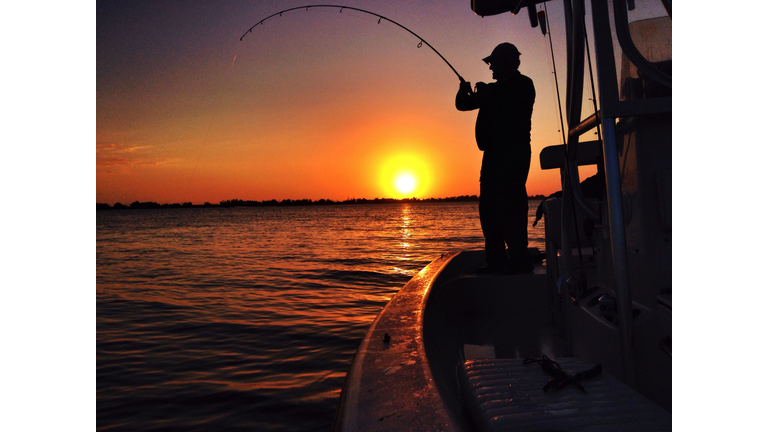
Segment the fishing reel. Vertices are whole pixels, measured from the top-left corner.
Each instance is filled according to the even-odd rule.
[[[588,283],[586,274],[583,270],[579,272],[578,278],[571,276],[565,282],[567,291],[570,296],[574,306],[579,305],[578,301],[585,298],[599,289],[598,285],[588,288],[587,289]]]

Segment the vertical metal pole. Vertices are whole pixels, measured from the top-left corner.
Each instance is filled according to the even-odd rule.
[[[615,124],[617,115],[615,110],[619,101],[619,97],[610,24],[611,17],[608,8],[608,0],[591,0],[592,9],[595,51],[601,114],[601,122],[603,134],[603,153],[605,173],[608,217],[612,256],[613,260],[619,324],[619,340],[624,382],[633,387],[637,387],[637,366],[634,345],[634,332],[626,240],[622,202],[620,171]]]
[[[602,124],[604,135],[603,145],[609,227],[616,287],[619,327],[619,338],[624,378],[625,383],[633,387],[637,386],[637,367],[634,349],[632,305],[629,280],[629,273],[623,212],[619,162],[616,139],[615,118],[603,117]]]
[[[565,140],[566,155],[565,166],[561,173],[561,188],[562,192],[561,209],[562,263],[560,270],[561,273],[566,280],[572,275],[572,244],[569,227],[570,216],[568,210],[571,205],[571,192],[570,183],[568,179],[569,172],[567,152],[571,148]],[[574,85],[579,86],[583,83],[573,80],[573,51],[571,42],[574,40],[573,33],[573,16],[571,4],[571,0],[564,0],[564,12],[566,24],[567,52],[568,56],[567,69],[566,110],[568,126],[570,128],[573,123],[579,124],[579,118],[574,118],[580,116],[580,101],[575,111],[571,108],[573,104],[571,96],[574,91]],[[566,134],[567,140],[570,140],[570,134]],[[569,293],[565,293],[566,298]]]
[[[565,143],[566,157],[564,170],[561,170],[562,197],[561,206],[561,262],[560,271],[562,278],[560,287],[563,301],[565,339],[566,343],[565,352],[568,356],[572,355],[572,334],[570,326],[570,316],[571,298],[565,282],[571,278],[573,273],[573,245],[570,227],[570,209],[573,204],[573,187],[569,179],[571,168],[568,163],[568,155],[574,151],[576,144],[570,144],[578,141],[578,137],[572,139],[569,132]],[[575,124],[580,124],[581,104],[581,89],[583,82],[578,79],[580,70],[578,66],[581,65],[581,73],[583,73],[583,56],[580,63],[578,53],[578,43],[583,43],[583,39],[574,36],[578,29],[575,25],[579,23],[574,19],[572,0],[564,0],[564,14],[566,25],[567,55],[566,100],[566,114],[569,130]],[[578,103],[573,102],[578,99]]]
[[[565,168],[561,169],[561,177],[562,191],[560,215],[561,233],[561,264],[559,270],[561,277],[559,284],[561,299],[561,306],[563,313],[563,334],[565,342],[564,353],[567,356],[573,356],[572,333],[570,322],[571,311],[572,305],[571,296],[566,283],[573,275],[573,246],[570,225],[570,209],[572,205],[572,192],[567,173],[563,171],[567,170],[567,163]]]

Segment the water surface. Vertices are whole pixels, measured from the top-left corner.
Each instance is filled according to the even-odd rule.
[[[97,430],[330,430],[348,366],[369,325],[395,293],[419,270],[446,251],[483,248],[476,202],[462,203],[411,203],[276,207],[196,208],[97,211]],[[529,230],[530,246],[543,249],[543,224]],[[529,202],[531,223],[538,202]]]

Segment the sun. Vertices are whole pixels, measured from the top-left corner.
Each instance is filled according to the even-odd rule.
[[[409,152],[407,153],[396,153],[382,158],[382,162],[379,174],[379,183],[382,191],[385,197],[402,199],[403,198],[422,197],[429,193],[432,178],[431,169],[427,162],[428,158],[424,155]]]
[[[402,194],[405,195],[412,193],[416,188],[417,184],[416,180],[412,174],[408,173],[399,174],[395,179],[394,183],[396,190]]]

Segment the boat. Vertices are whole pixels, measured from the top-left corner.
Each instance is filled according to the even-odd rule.
[[[546,251],[530,250],[537,260],[533,274],[484,275],[474,272],[484,264],[484,251],[475,250],[445,253],[414,276],[389,302],[370,327],[351,364],[340,399],[334,426],[335,431],[381,430],[456,431],[672,430],[672,161],[671,0],[661,0],[667,15],[629,23],[627,10],[633,9],[633,0],[589,0],[587,9],[581,0],[563,0],[568,52],[566,114],[568,126],[564,144],[545,147],[538,157],[542,168],[560,170],[562,191],[543,201],[539,209],[545,224]],[[537,10],[538,0],[471,0],[471,10],[478,15],[528,12],[532,27],[545,24]],[[591,14],[598,103],[590,115],[582,114],[585,76],[585,10]],[[580,183],[579,167],[597,165],[597,175]],[[598,140],[582,140],[587,132],[599,131]]]

